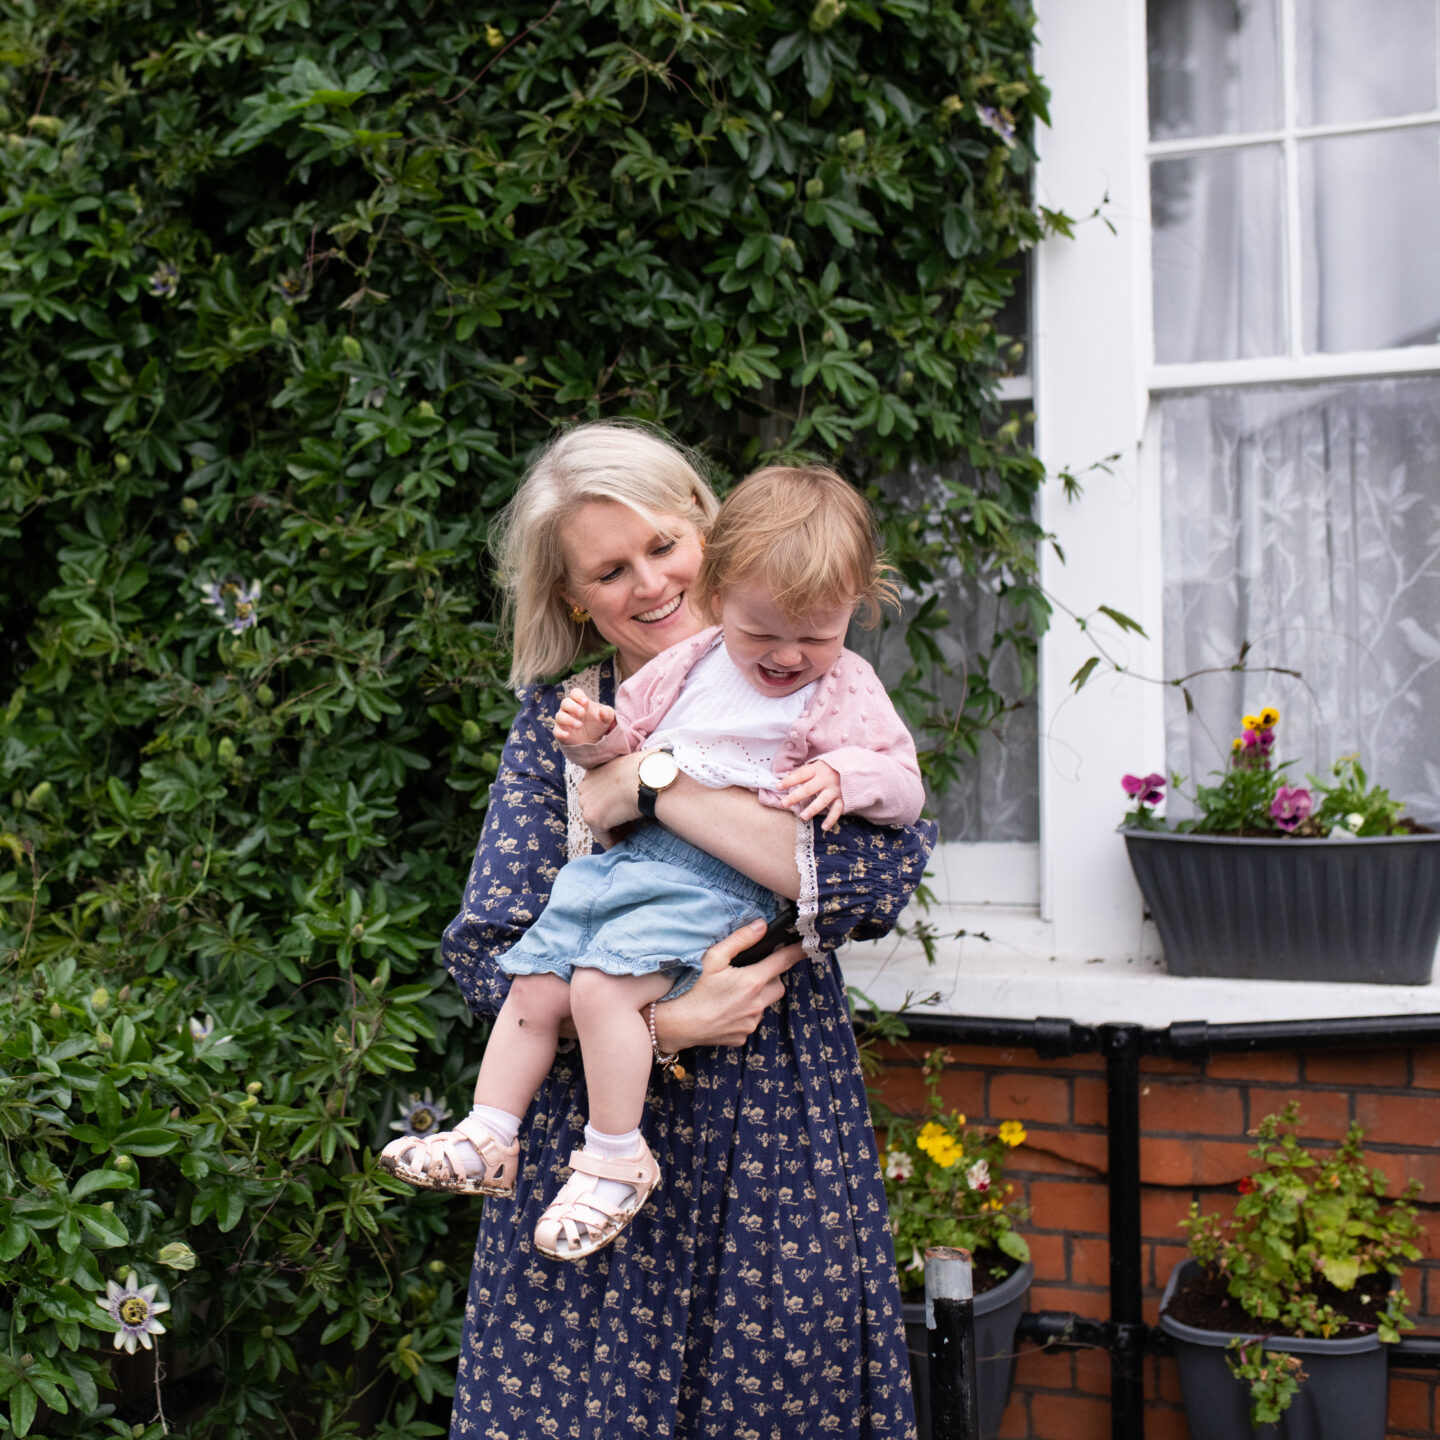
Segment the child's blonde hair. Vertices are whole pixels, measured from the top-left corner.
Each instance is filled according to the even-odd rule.
[[[711,616],[724,589],[757,577],[767,586],[777,607],[792,621],[825,606],[854,601],[862,624],[869,628],[879,621],[881,603],[898,604],[898,593],[877,542],[873,517],[865,499],[836,472],[824,466],[774,466],[753,473],[725,498],[706,538],[704,558],[692,592],[697,612]]]
[[[509,684],[514,688],[569,668],[578,656],[607,643],[590,620],[576,623],[560,593],[567,580],[560,530],[565,520],[588,501],[612,501],[625,505],[668,534],[675,521],[692,525],[703,537],[718,505],[692,454],[658,430],[616,419],[579,424],[554,438],[534,461],[517,491],[493,527],[489,541],[498,561],[498,580],[505,596],[501,630],[512,635],[513,651]]]

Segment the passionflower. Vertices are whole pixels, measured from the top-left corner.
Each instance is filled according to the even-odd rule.
[[[412,1094],[408,1097],[408,1103],[402,1104],[399,1119],[390,1122],[390,1128],[410,1137],[421,1138],[438,1132],[442,1124],[453,1113],[441,1102],[436,1103],[428,1087],[423,1096]]]
[[[133,1354],[138,1344],[148,1350],[153,1348],[152,1336],[166,1333],[165,1327],[154,1317],[170,1308],[168,1302],[157,1301],[158,1283],[137,1288],[135,1272],[129,1271],[123,1289],[112,1280],[107,1282],[105,1298],[96,1297],[95,1303],[114,1319],[118,1328],[113,1337],[114,1347]]]

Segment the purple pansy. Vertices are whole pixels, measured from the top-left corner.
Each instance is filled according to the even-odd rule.
[[[1310,815],[1313,803],[1311,793],[1303,787],[1292,787],[1280,785],[1270,807],[1270,815],[1281,829],[1291,833]]]
[[[1152,773],[1144,777],[1128,774],[1122,777],[1122,787],[1128,795],[1134,797],[1139,805],[1158,805],[1164,798],[1165,777],[1160,774]]]

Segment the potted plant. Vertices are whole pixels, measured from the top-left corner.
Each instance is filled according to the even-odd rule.
[[[1196,1204],[1184,1223],[1191,1257],[1172,1272],[1161,1303],[1160,1328],[1169,1335],[1177,1357],[1191,1440],[1237,1440],[1258,1432],[1282,1440],[1384,1440],[1388,1367],[1383,1347],[1411,1325],[1397,1277],[1404,1261],[1418,1259],[1421,1228],[1411,1202],[1421,1187],[1413,1180],[1401,1197],[1387,1201],[1385,1173],[1364,1164],[1359,1127],[1353,1125],[1340,1148],[1317,1157],[1295,1139],[1298,1111],[1294,1103],[1260,1122],[1254,1155],[1261,1167],[1239,1183],[1241,1197],[1230,1219],[1200,1214]]]
[[[997,1435],[1013,1375],[1014,1337],[1033,1276],[1029,1247],[1015,1226],[1028,1217],[1028,1208],[1003,1177],[1010,1150],[1024,1142],[1027,1133],[1018,1121],[1006,1120],[994,1131],[968,1126],[965,1115],[948,1112],[938,1090],[946,1052],[937,1048],[926,1056],[923,1066],[927,1097],[926,1113],[919,1119],[902,1118],[877,1105],[877,1124],[885,1131],[884,1176],[901,1282],[921,1440],[929,1436],[927,1342],[924,1302],[924,1252],[930,1246],[958,1246],[971,1252],[974,1283],[978,1398],[982,1437]]]
[[[1121,784],[1133,802],[1120,827],[1147,909],[1157,924],[1169,972],[1176,975],[1428,985],[1440,932],[1440,835],[1401,815],[1403,808],[1383,787],[1371,785],[1357,757],[1341,757],[1327,782],[1310,777],[1308,787],[1290,783],[1289,762],[1272,761],[1280,712],[1269,707],[1244,719],[1243,733],[1233,741],[1230,763],[1213,786],[1199,786],[1192,798],[1198,815],[1171,828],[1156,812],[1165,796],[1166,777],[1126,775]]]

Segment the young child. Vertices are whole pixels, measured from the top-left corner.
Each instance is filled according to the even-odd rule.
[[[554,732],[564,754],[585,768],[645,749],[638,782],[641,813],[654,821],[656,797],[682,772],[713,788],[741,786],[830,830],[845,813],[888,825],[914,824],[923,805],[923,791],[913,741],[871,667],[843,646],[856,607],[870,625],[895,591],[877,552],[870,513],[862,497],[836,473],[819,467],[770,467],[750,476],[725,500],[709,533],[691,600],[720,624],[656,656],[620,687],[613,710],[574,689],[559,707]],[[514,1194],[520,1122],[554,1059],[560,1021],[571,1014],[579,1037],[591,1109],[584,1148],[571,1155],[571,1175],[536,1227],[535,1245],[553,1259],[578,1260],[609,1244],[631,1222],[659,1180],[659,1169],[639,1130],[652,1060],[654,1004],[680,995],[697,980],[704,950],[751,919],[774,920],[783,901],[763,887],[656,825],[643,823],[617,845],[562,866],[543,914],[498,963],[514,978],[485,1050],[471,1114],[453,1133],[392,1141],[379,1163],[416,1186],[495,1196]]]

